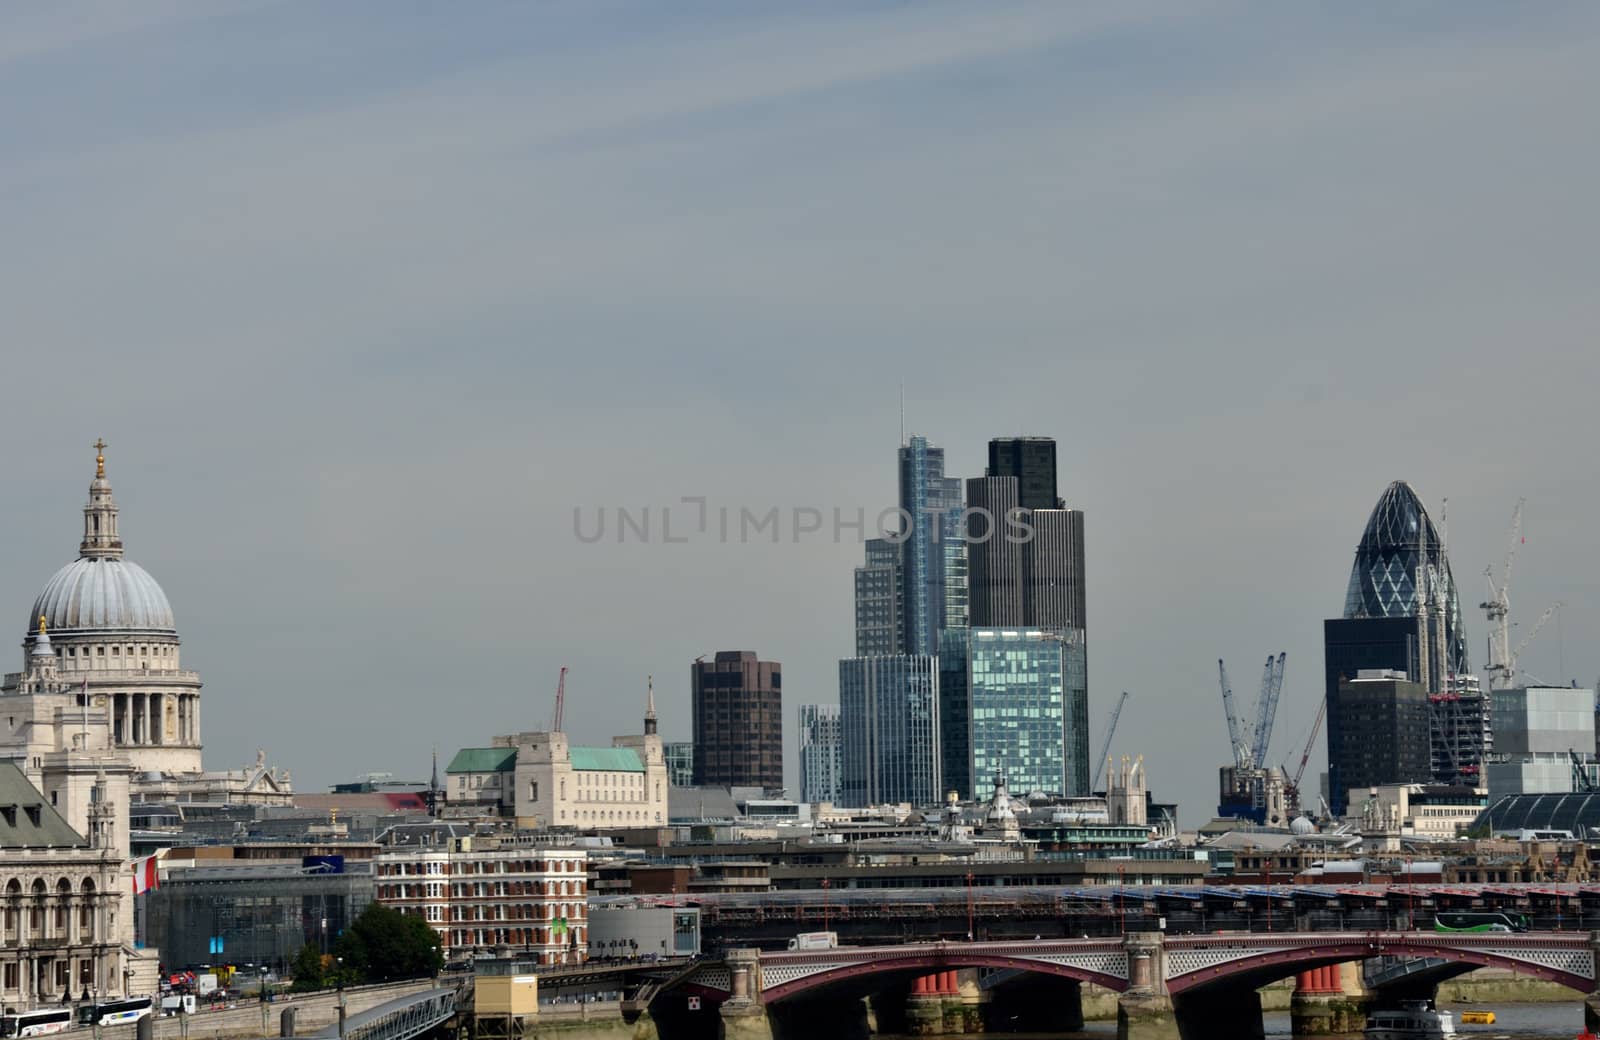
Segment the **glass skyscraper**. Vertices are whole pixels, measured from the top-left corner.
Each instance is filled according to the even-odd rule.
[[[1463,675],[1470,671],[1458,595],[1442,540],[1415,491],[1405,481],[1395,481],[1385,490],[1370,515],[1358,546],[1346,594],[1344,614],[1345,619],[1370,618],[1418,617],[1421,610],[1444,618],[1445,661],[1429,660],[1426,672],[1430,677],[1445,674]]]
[[[806,704],[799,706],[799,743],[801,800],[807,803],[838,802],[840,794],[841,759],[840,709],[837,705]]]
[[[937,659],[928,655],[894,655],[841,660],[839,666],[841,759],[840,804],[852,807],[904,802],[920,806],[937,804],[941,793],[940,777],[938,673]]]
[[[975,628],[946,634],[940,662],[945,723],[942,740],[946,784],[971,799],[978,783],[1001,769],[1012,791],[1076,795],[1089,793],[1089,763],[1085,650],[1081,631],[1034,628]]]
[[[1343,813],[1349,789],[1372,783],[1414,782],[1416,770],[1407,765],[1402,774],[1378,779],[1361,772],[1361,762],[1396,763],[1396,736],[1364,728],[1377,716],[1345,693],[1360,686],[1360,673],[1375,670],[1401,675],[1397,690],[1411,683],[1423,692],[1429,734],[1431,779],[1438,783],[1482,785],[1484,761],[1493,744],[1489,705],[1470,669],[1458,594],[1442,539],[1412,486],[1399,480],[1386,487],[1369,516],[1359,542],[1346,591],[1343,618],[1325,621],[1324,640],[1330,804],[1335,813]]]
[[[953,590],[946,576],[952,569],[965,573],[964,545],[960,536],[961,480],[945,477],[944,450],[931,445],[925,437],[913,436],[898,450],[899,506],[909,517],[910,528],[900,546],[904,610],[902,654],[929,655],[937,654],[939,628],[950,626],[952,614],[964,621],[964,592],[959,585]],[[947,605],[947,598],[954,590],[962,602]]]

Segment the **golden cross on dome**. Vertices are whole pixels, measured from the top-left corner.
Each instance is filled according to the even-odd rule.
[[[97,452],[97,477],[104,477],[104,461],[103,450],[107,445],[102,438],[98,438],[93,446]]]

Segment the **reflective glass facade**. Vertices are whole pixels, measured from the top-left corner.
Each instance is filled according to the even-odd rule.
[[[1457,591],[1441,539],[1415,491],[1404,481],[1396,481],[1386,489],[1371,513],[1357,550],[1346,594],[1344,618],[1418,617],[1420,587],[1421,605],[1430,610],[1444,609],[1447,673],[1464,674],[1470,671]],[[1438,667],[1429,667],[1428,675],[1440,675]]]
[[[1082,633],[1031,629],[974,628],[968,630],[967,674],[969,777],[984,777],[1002,770],[1011,789],[1018,792],[1088,793],[1088,758],[1086,726],[1087,698],[1081,682],[1085,670]]]
[[[937,803],[941,794],[938,708],[938,659],[928,655],[894,655],[841,660],[839,666],[840,700],[841,767],[840,804],[853,807],[902,802],[923,806]]]
[[[904,641],[904,621],[902,581],[899,546],[885,539],[870,539],[865,544],[865,563],[854,571],[856,656],[878,656],[899,653]]]
[[[834,705],[807,704],[799,707],[799,741],[801,800],[808,803],[838,802],[840,790],[841,751],[840,708]]]
[[[693,743],[688,741],[680,742],[664,742],[663,749],[668,775],[669,785],[684,787],[693,785]]]
[[[946,605],[951,589],[948,573],[953,567],[965,572],[964,549],[960,541],[961,481],[945,477],[943,449],[932,446],[924,437],[914,436],[898,451],[899,505],[909,516],[911,531],[900,547],[905,629],[900,653],[931,655],[937,652],[938,629],[950,625],[951,610],[964,623],[964,581],[954,590],[962,602]]]

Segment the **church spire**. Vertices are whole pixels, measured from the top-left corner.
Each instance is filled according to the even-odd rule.
[[[657,735],[657,717],[653,695],[653,676],[647,676],[647,708],[644,720],[644,732],[645,736]]]
[[[105,471],[104,449],[107,445],[101,438],[93,446],[96,450],[96,475],[91,484],[88,504],[84,507],[84,536],[80,546],[80,558],[102,558],[121,559],[123,551],[117,520],[118,512]]]

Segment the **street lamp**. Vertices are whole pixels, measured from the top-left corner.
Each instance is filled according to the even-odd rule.
[[[343,956],[337,956],[335,977],[338,1005],[338,1027],[337,1034],[340,1040],[344,1040],[346,1032],[346,1001],[344,991],[344,978],[342,968]]]
[[[1126,930],[1125,919],[1125,865],[1119,864],[1117,868],[1119,877],[1118,894],[1119,932],[1125,935]]]
[[[965,876],[967,891],[967,941],[970,942],[974,940],[973,886],[974,874],[969,871]]]

